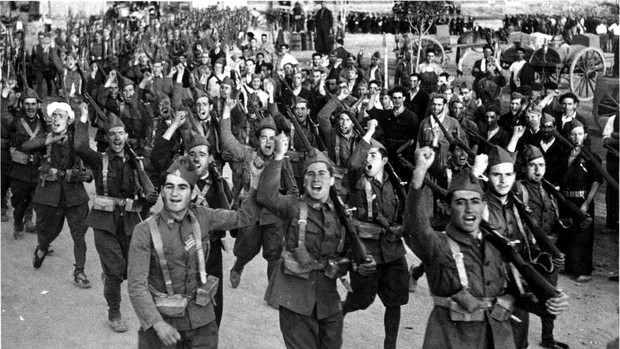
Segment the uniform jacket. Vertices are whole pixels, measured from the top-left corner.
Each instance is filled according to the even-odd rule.
[[[10,142],[11,147],[30,155],[32,155],[31,160],[27,165],[13,161],[9,175],[9,177],[26,182],[33,183],[38,182],[39,175],[38,168],[40,165],[42,156],[41,152],[36,150],[31,152],[25,151],[22,147],[23,143],[31,139],[31,137],[21,120],[24,120],[35,136],[46,132],[46,126],[38,115],[31,122],[24,114],[20,117],[14,118],[12,123],[9,128]],[[39,131],[36,130],[38,126]]]
[[[160,293],[167,293],[161,268],[157,254],[153,246],[151,235],[147,222],[142,222],[137,225],[131,241],[128,259],[128,291],[133,306],[141,325],[144,330],[148,329],[158,322],[164,320],[178,330],[188,330],[198,328],[216,320],[212,302],[203,307],[196,304],[193,297],[188,303],[184,317],[178,318],[164,318],[157,310],[154,303],[153,296],[149,290],[149,285],[153,287]],[[200,285],[198,261],[190,216],[186,215],[181,222],[176,222],[164,208],[160,213],[154,215],[152,219],[156,219],[162,240],[164,252],[172,280],[172,286],[175,294],[192,295]],[[256,212],[253,206],[242,206],[239,211],[219,210],[203,207],[190,207],[197,219],[202,232],[201,238],[206,262],[210,249],[209,238],[211,230],[231,230],[245,226],[252,222]]]
[[[64,196],[65,207],[73,207],[78,205],[88,203],[89,197],[82,182],[68,182],[64,179],[59,179],[56,181],[45,181],[44,184],[40,181],[36,189],[33,201],[36,204],[58,207],[61,196]],[[73,132],[69,131],[67,140],[63,143],[57,142],[50,145],[50,159],[46,160],[54,169],[65,171],[71,171],[71,169],[80,169],[77,160],[77,155],[74,149],[74,141]],[[47,152],[47,147],[45,143],[48,134],[41,134],[33,139],[24,143],[24,147],[30,150],[38,150],[42,152]]]
[[[271,280],[265,296],[269,304],[284,307],[296,313],[306,316],[315,316],[319,319],[323,319],[342,311],[340,296],[337,289],[336,280],[326,277],[323,270],[312,270],[309,279],[304,279],[297,276],[284,274],[282,258]],[[308,212],[305,245],[310,255],[316,260],[323,261],[345,254],[345,251],[339,251],[338,246],[344,233],[331,200],[321,204],[304,195],[301,200],[306,200],[308,207]],[[300,210],[300,198],[293,195],[282,195],[278,193],[282,161],[274,160],[267,164],[261,178],[261,183],[257,192],[257,204],[267,207],[277,216],[285,221],[285,245],[288,250],[292,250],[298,246],[298,223]]]

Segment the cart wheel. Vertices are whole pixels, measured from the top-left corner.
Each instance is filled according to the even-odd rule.
[[[599,49],[588,47],[579,52],[570,65],[570,86],[571,92],[575,93],[580,99],[582,101],[588,101],[593,99],[594,95],[595,85],[597,76],[604,76],[607,67],[605,61],[603,52]]]

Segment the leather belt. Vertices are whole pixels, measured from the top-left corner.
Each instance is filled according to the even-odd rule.
[[[583,198],[586,196],[587,192],[586,190],[562,190],[562,194],[564,197],[573,198]]]

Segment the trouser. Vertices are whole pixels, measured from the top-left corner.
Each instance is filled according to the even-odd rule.
[[[417,280],[421,278],[424,275],[425,271],[425,267],[424,263],[421,263],[417,266],[413,266],[410,271],[411,277]]]
[[[10,178],[8,175],[12,162],[10,156],[10,152],[3,149],[0,161],[0,186],[1,194],[0,201],[2,209],[8,209],[7,194],[10,187]]]
[[[554,321],[556,316],[546,313],[539,315],[541,320],[542,330],[541,337],[542,341],[554,341],[553,329],[554,331]],[[542,274],[550,283],[553,287],[557,286],[558,278],[558,274],[556,270],[551,274]]]
[[[384,348],[396,348],[400,318],[400,306],[408,303],[409,295],[408,285],[409,277],[407,263],[404,256],[394,261],[377,265],[377,271],[366,278],[355,272],[351,272],[351,286],[354,293],[348,293],[347,297],[343,303],[343,315],[354,311],[368,308],[374,301],[377,294],[386,308],[384,316],[384,325],[385,331]]]
[[[66,217],[74,245],[75,273],[76,274],[83,272],[86,258],[86,254],[87,248],[85,240],[85,235],[88,228],[84,223],[87,217],[89,210],[87,202],[73,207],[66,207],[65,202],[64,195],[61,195],[58,207],[36,204],[37,219],[36,226],[37,226],[38,244],[39,249],[44,251],[48,249],[49,245],[56,239],[62,230],[64,223]]]
[[[211,246],[208,258],[207,258],[205,271],[208,275],[212,275],[220,279],[215,299],[214,311],[216,316],[217,327],[219,328],[221,322],[223,311],[223,281],[222,246],[222,239],[211,240]]]
[[[52,96],[54,93],[54,79],[56,75],[55,71],[43,71],[37,69],[35,78],[36,80],[36,87],[38,96],[43,97],[43,80],[45,80],[47,89],[47,96]]]
[[[330,53],[332,48],[330,46],[329,29],[320,29],[318,27],[315,33],[316,34],[315,39],[315,50],[319,53],[324,54],[328,54]]]
[[[181,338],[175,345],[167,346],[162,343],[153,327],[145,331],[141,328],[138,332],[138,343],[139,349],[215,349],[218,347],[218,327],[215,321],[212,322],[204,326],[194,329],[188,330],[178,330]]]
[[[321,319],[317,319],[316,306],[311,316],[301,315],[282,306],[279,306],[279,315],[280,327],[286,347],[289,349],[336,349],[342,347],[343,319],[343,313],[340,311],[326,318]]]
[[[607,207],[606,214],[607,212],[606,221],[606,227],[610,229],[614,229],[618,230],[619,218],[619,193],[610,185],[606,185],[606,203]],[[618,181],[620,176],[620,172],[618,158],[613,156],[608,155],[606,158],[606,162],[607,172],[610,174]]]
[[[565,273],[573,276],[588,275],[592,275],[593,265],[593,252],[594,230],[594,222],[584,229],[580,227],[580,221],[575,220],[572,226],[564,232],[558,238],[557,246],[565,255]],[[566,198],[578,207],[582,205],[585,200],[584,198]],[[591,217],[595,217],[594,210],[594,202],[592,202],[588,208],[587,212]]]
[[[115,233],[111,233],[107,231],[98,229],[93,229],[94,233],[95,246],[98,252],[104,275],[104,296],[108,305],[108,319],[113,320],[121,317],[120,307],[121,299],[121,285],[127,276],[127,262],[128,252],[131,236],[126,235],[124,229],[124,222],[121,216],[118,222]]]
[[[12,192],[11,203],[14,209],[13,214],[15,230],[23,230],[24,218],[28,212],[31,212],[29,207],[32,203],[32,200],[38,183],[31,183],[13,178],[11,178],[11,190]],[[31,218],[32,214],[27,215]]]
[[[236,238],[233,250],[236,260],[233,269],[238,272],[242,272],[244,266],[248,263],[259,253],[262,245],[263,253],[263,257],[268,263],[267,276],[269,281],[282,252],[283,238],[282,222],[265,225],[254,224],[240,229]]]

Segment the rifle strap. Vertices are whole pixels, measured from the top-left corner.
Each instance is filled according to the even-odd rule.
[[[212,181],[210,178],[205,178],[207,179],[202,179],[206,182],[202,190],[199,190],[197,184],[194,189],[194,190],[197,195],[196,202],[194,203],[198,206],[208,206],[207,202],[206,201],[206,197],[207,193],[210,188]]]
[[[21,118],[20,120],[26,132],[27,132],[31,139],[35,138],[40,131],[41,129],[41,124],[39,120],[37,118],[36,122],[36,126],[34,132],[32,130],[24,118]]]
[[[364,176],[363,180],[364,182],[364,188],[367,204],[367,214],[368,222],[372,222],[373,220],[373,192],[372,185],[370,180]]]
[[[300,201],[300,213],[298,223],[299,228],[298,246],[301,246],[305,244],[306,231],[307,223],[308,210],[308,206],[306,202],[303,198]]]
[[[103,154],[102,152],[102,184],[104,196],[108,196],[108,173],[109,159],[108,154],[104,152]]]

